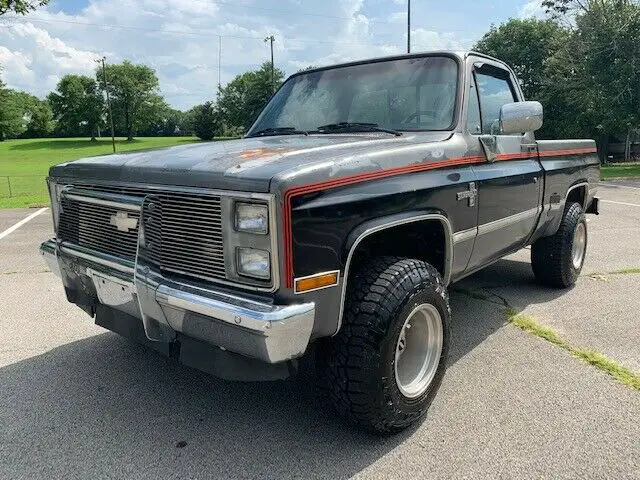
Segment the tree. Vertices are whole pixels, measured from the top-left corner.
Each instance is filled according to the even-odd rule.
[[[89,77],[81,75],[66,75],[57,84],[56,91],[49,94],[48,99],[52,109],[54,117],[57,123],[56,133],[65,136],[90,136],[94,140],[98,129],[102,123],[102,117],[104,109],[104,102],[102,94],[99,90],[97,82]]]
[[[125,60],[122,64],[107,65],[106,72],[109,91],[111,96],[114,118],[118,125],[117,129],[124,131],[129,141],[133,140],[133,136],[138,128],[143,128],[151,122],[160,111],[160,107],[164,100],[158,94],[159,81],[153,69],[144,65],[137,65]],[[105,88],[103,69],[98,69],[97,74],[98,81],[103,89]]]
[[[564,47],[556,53],[549,63],[549,92],[564,102],[575,115],[565,121],[573,127],[571,133],[596,137],[600,148],[601,160],[606,161],[608,141],[612,135],[620,135],[640,126],[640,35],[640,7],[637,2],[628,0],[576,0],[555,2],[560,5],[560,13],[572,17],[573,29],[572,34]]]
[[[191,111],[191,121],[193,126],[193,130],[196,135],[203,140],[211,140],[220,133],[221,127],[220,117],[214,105],[210,102],[206,102],[205,104],[194,107]]]
[[[0,107],[0,139],[10,138],[40,136],[46,136],[52,131],[53,125],[51,111],[47,103],[25,92],[2,88]]]
[[[170,136],[184,133],[184,119],[186,114],[179,110],[174,109],[165,104],[161,111],[157,112],[152,112],[152,117],[147,125],[139,130],[140,134],[146,136]]]
[[[4,141],[7,135],[8,125],[12,114],[9,110],[8,95],[8,91],[0,76],[0,141]]]
[[[28,114],[31,110],[31,99],[28,94],[11,89],[6,89],[4,96],[4,109],[5,113],[2,128],[4,138],[17,138],[25,132],[28,119]]]
[[[10,12],[17,14],[25,15],[31,11],[35,10],[38,6],[44,6],[48,4],[50,0],[0,0],[0,16]]]
[[[255,120],[272,95],[271,72],[271,62],[264,62],[260,69],[238,75],[219,91],[218,106],[225,129],[241,128],[248,129]],[[274,74],[276,88],[283,82],[284,72],[276,67]]]
[[[554,21],[530,19],[524,20],[512,19],[497,27],[493,26],[474,47],[474,50],[493,56],[504,61],[512,67],[520,82],[524,94],[527,99],[539,99],[544,86],[546,75],[546,68],[548,61],[562,46],[567,40],[570,32]]]
[[[602,4],[609,0],[542,0],[541,4],[547,13],[552,15],[557,18],[571,16],[582,13],[588,12],[594,4]],[[627,0],[623,0],[622,3],[623,3]]]
[[[37,102],[34,102],[29,113],[25,132],[21,135],[26,138],[34,138],[45,137],[51,134],[54,130],[55,124],[51,107],[48,102],[37,99]]]
[[[142,135],[156,135],[161,134],[165,127],[165,124],[168,113],[171,109],[162,96],[158,94],[150,94],[140,106],[137,113],[134,133]],[[116,105],[115,115],[116,127],[121,129],[128,137],[129,133],[126,126],[126,118],[119,106]]]

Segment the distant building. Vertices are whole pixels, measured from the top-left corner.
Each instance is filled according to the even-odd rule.
[[[635,162],[640,161],[640,130],[632,130],[626,134],[610,136],[608,148],[608,161],[613,162]]]

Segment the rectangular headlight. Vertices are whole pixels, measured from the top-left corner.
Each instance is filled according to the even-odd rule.
[[[234,222],[236,231],[261,234],[268,234],[268,209],[266,205],[257,204],[241,203],[237,202],[235,206]]]
[[[51,210],[53,218],[54,230],[56,233],[58,227],[60,211],[60,195],[65,185],[60,185],[49,179],[47,179],[48,185],[51,204]]]
[[[238,274],[266,280],[270,279],[271,275],[270,255],[268,251],[250,248],[244,248],[240,247],[236,249],[236,266]]]

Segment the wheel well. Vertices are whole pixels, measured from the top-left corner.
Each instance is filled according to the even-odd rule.
[[[567,196],[566,202],[569,204],[574,202],[579,203],[585,209],[586,190],[586,186],[583,185],[570,190]]]
[[[357,245],[349,269],[350,276],[360,268],[368,259],[383,256],[395,256],[407,258],[413,258],[425,261],[435,267],[442,276],[446,276],[448,266],[447,241],[445,229],[443,223],[437,220],[427,220],[423,221],[405,224],[378,231],[368,236]]]

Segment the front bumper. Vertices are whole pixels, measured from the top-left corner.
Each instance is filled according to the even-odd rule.
[[[146,336],[151,340],[167,342],[175,340],[179,334],[249,357],[255,358],[269,363],[278,363],[301,356],[307,348],[311,336],[315,315],[315,303],[277,305],[245,298],[228,293],[178,282],[164,277],[147,266],[140,266],[124,260],[64,243],[59,243],[54,239],[43,243],[39,249],[52,271],[61,277],[67,290],[81,291],[83,298],[88,298],[138,318],[143,322]]]

